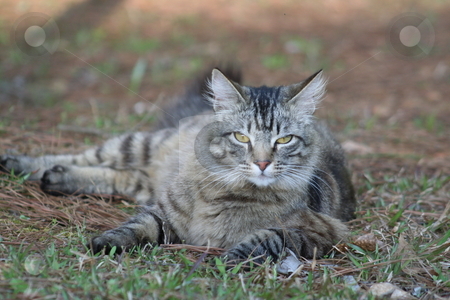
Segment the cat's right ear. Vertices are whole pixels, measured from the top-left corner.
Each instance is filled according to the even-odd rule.
[[[287,103],[294,106],[296,111],[302,113],[306,115],[312,115],[315,111],[318,104],[325,94],[327,81],[323,76],[323,72],[324,71],[320,70],[303,81],[299,83],[290,86],[290,91],[293,95]]]
[[[228,79],[222,72],[215,68],[212,72],[211,83],[210,81],[211,96],[210,101],[212,102],[214,111],[217,113],[223,113],[233,111],[245,102],[244,98],[242,96],[242,88],[236,83]]]

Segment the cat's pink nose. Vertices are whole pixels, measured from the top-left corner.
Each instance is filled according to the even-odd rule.
[[[266,160],[264,161],[255,161],[254,163],[258,165],[259,169],[262,171],[264,171],[271,162],[271,161]]]

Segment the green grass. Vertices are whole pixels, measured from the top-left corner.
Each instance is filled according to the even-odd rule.
[[[67,299],[84,299],[88,298],[99,299],[125,299],[149,297],[175,299],[239,299],[255,297],[263,299],[287,298],[302,299],[313,299],[313,295],[320,297],[338,299],[348,299],[357,296],[349,287],[338,287],[343,284],[341,278],[331,278],[328,267],[321,267],[314,271],[305,272],[303,278],[281,279],[273,265],[267,264],[248,272],[224,269],[219,260],[211,259],[188,276],[194,265],[187,257],[187,251],[169,252],[159,247],[120,256],[88,256],[79,250],[79,245],[82,241],[82,237],[66,239],[64,247],[58,247],[51,243],[48,247],[37,252],[25,247],[9,247],[3,250],[7,253],[6,260],[7,266],[3,271],[3,278],[1,288],[4,299],[23,297],[27,295],[43,296]]]
[[[289,65],[289,61],[287,56],[282,54],[274,54],[272,55],[268,55],[263,57],[262,59],[262,63],[265,68],[272,70],[281,69],[285,68]]]
[[[436,228],[438,216],[425,218],[420,213],[430,216],[436,213],[444,203],[435,200],[432,205],[425,202],[441,195],[448,195],[449,176],[427,177],[407,177],[385,176],[379,179],[368,173],[361,180],[365,183],[358,193],[364,201],[357,218],[351,225],[354,237],[371,232],[377,240],[376,251],[371,251],[351,239],[346,252],[342,253],[335,251],[322,260],[304,262],[299,271],[293,275],[279,274],[275,265],[269,262],[249,270],[243,270],[239,265],[228,270],[215,255],[205,255],[188,247],[178,250],[147,246],[128,253],[91,256],[84,247],[89,238],[95,233],[82,226],[62,227],[56,219],[48,219],[44,228],[38,228],[33,217],[27,215],[27,210],[15,217],[8,212],[0,210],[3,216],[2,226],[14,225],[23,228],[17,240],[12,236],[5,235],[0,242],[0,299],[39,297],[66,299],[138,299],[142,298],[159,299],[358,299],[375,299],[367,290],[373,283],[390,282],[419,297],[429,294],[450,295],[449,251],[450,243],[450,225],[446,216]],[[28,197],[27,190],[22,188],[25,177],[1,176],[0,184],[5,191],[14,191]],[[38,235],[40,239],[33,243],[27,242],[27,236]],[[25,240],[22,244],[10,242]]]
[[[131,73],[130,80],[130,87],[129,85],[130,93],[133,94],[138,93],[144,76],[147,68],[147,62],[144,58],[139,58],[136,63]]]
[[[97,28],[93,29],[82,29],[77,32],[75,36],[75,40],[74,41],[77,47],[77,48],[84,49],[94,50],[100,51],[102,46],[106,41],[107,36],[107,32],[102,28]]]
[[[136,35],[130,35],[132,36],[128,37],[128,41],[124,43],[123,41],[120,41],[120,44],[118,44],[118,48],[123,51],[129,51],[142,55],[150,53],[150,52],[160,48],[161,47],[161,43],[158,39],[141,37]]]
[[[421,116],[414,118],[413,122],[416,127],[420,129],[424,129],[429,132],[431,133],[435,133],[442,134],[444,131],[444,126],[440,120],[435,116],[437,115],[423,115],[425,116]]]

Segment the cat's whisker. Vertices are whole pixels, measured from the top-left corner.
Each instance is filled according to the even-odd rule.
[[[291,175],[297,176],[301,176],[302,177],[302,181],[307,183],[313,187],[314,188],[321,194],[325,193],[324,192],[324,191],[318,184],[313,181],[307,180],[305,180],[306,175],[299,172],[297,171],[291,170],[287,172]],[[334,191],[325,180],[318,176],[314,174],[310,174],[310,176],[319,180],[326,185],[329,189],[331,193],[334,193]]]
[[[284,179],[290,182],[291,185],[296,184],[298,184],[298,180],[295,179],[297,178],[293,178],[289,176],[286,176]],[[313,187],[314,188],[318,191],[322,191],[320,187],[319,187],[314,183],[310,183]],[[312,196],[310,192],[309,189],[306,189],[306,193],[307,193],[309,197],[313,197]],[[301,182],[306,184],[309,182],[306,180],[302,179]]]
[[[218,183],[222,183],[223,180],[226,179],[229,174],[230,170],[223,170],[223,171],[211,174],[211,175],[207,177],[208,178],[215,175],[219,177],[214,180],[203,186],[198,190],[194,196],[195,197],[197,197],[200,192],[204,189],[208,187],[209,185],[214,183],[214,185],[210,188],[214,188],[217,184]],[[205,179],[200,182],[199,185],[202,185],[203,181],[207,180],[206,179],[205,177]],[[219,175],[220,173],[226,173],[223,175]]]
[[[221,170],[213,172],[209,172],[209,175],[205,177],[204,176],[202,173],[203,177],[202,180],[197,184],[200,184],[200,186],[203,182],[210,178],[214,176],[216,176],[221,173],[227,172],[230,170],[225,169]],[[198,176],[202,176],[201,175],[197,175],[191,180],[195,180]]]
[[[211,174],[207,177],[212,176],[216,173],[223,170],[224,171],[229,171],[229,169],[225,169],[228,167],[233,169],[234,165],[229,164],[231,165],[219,165],[211,167],[205,168],[200,172],[193,177],[192,179],[194,180],[199,177],[203,177],[205,176],[204,173]],[[215,171],[218,170],[220,171]]]
[[[214,199],[218,196],[224,187],[230,186],[230,189],[233,190],[235,189],[235,185],[239,183],[236,179],[237,178],[233,178],[233,180],[230,180],[229,178],[228,182],[224,183],[217,191],[213,197],[213,199]],[[241,176],[243,176],[239,173],[234,174],[238,176],[238,178]]]

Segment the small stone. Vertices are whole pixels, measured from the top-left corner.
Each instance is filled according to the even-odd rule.
[[[383,299],[400,300],[411,300],[416,298],[414,297],[408,293],[400,289],[394,285],[390,283],[378,283],[373,285],[372,285],[370,289],[369,290],[370,293],[376,297],[383,298]]]
[[[347,276],[343,276],[343,280],[347,286],[351,288],[354,292],[358,292],[361,289],[356,280],[354,277],[354,276],[349,275]]]
[[[425,292],[424,288],[423,288],[419,286],[420,287],[415,287],[413,290],[412,295],[416,297],[420,297],[424,292],[425,294]]]

